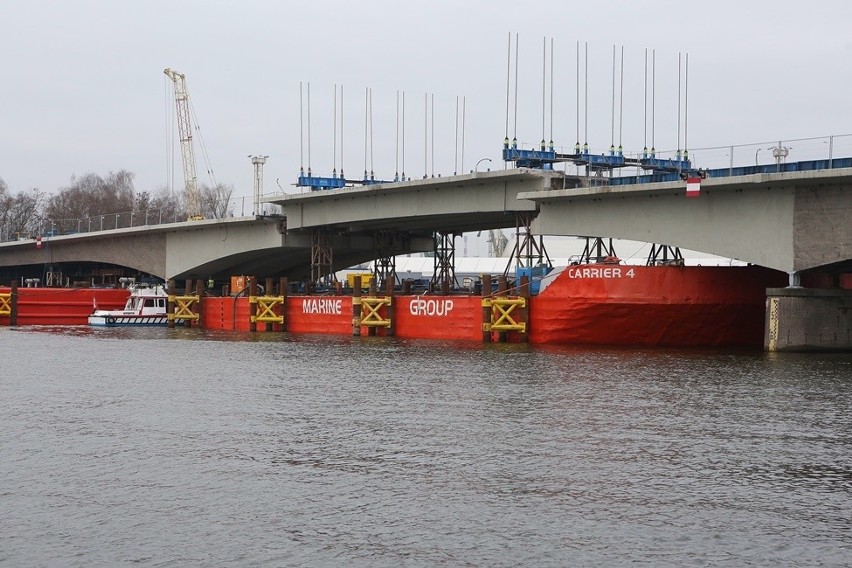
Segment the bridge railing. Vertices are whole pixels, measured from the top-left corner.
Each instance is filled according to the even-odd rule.
[[[14,231],[6,227],[0,226],[0,242],[5,242],[74,234],[116,229],[172,224],[186,221],[186,214],[171,207],[132,210],[70,218],[55,218],[41,217],[30,223],[25,230]],[[248,207],[248,216],[252,216],[252,197],[238,197],[230,200],[222,218],[246,217],[246,207]],[[280,208],[271,204],[265,204],[263,214],[278,213]]]
[[[852,157],[852,134],[843,134],[808,138],[786,139],[734,145],[687,148],[688,156],[693,168],[712,169],[736,168],[744,166],[761,165],[814,160],[826,160],[830,162],[834,159],[844,157]],[[676,149],[656,150],[656,157],[663,159],[676,159]],[[613,175],[639,175],[643,173],[637,167],[617,169]],[[567,164],[567,173],[575,175],[585,175],[585,168]],[[644,152],[624,149],[623,155],[627,158],[641,158]],[[555,149],[558,154],[570,154],[574,152],[574,146],[557,147]],[[589,152],[598,154],[611,152],[609,148],[593,148]],[[521,147],[536,147],[537,144],[528,145],[522,142]]]
[[[706,169],[714,169],[735,168],[739,166],[771,164],[817,160],[833,160],[839,158],[852,156],[852,134],[771,141],[742,145],[722,146],[690,149],[690,158],[694,166]]]

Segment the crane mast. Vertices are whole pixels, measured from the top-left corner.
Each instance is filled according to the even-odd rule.
[[[200,196],[198,187],[194,152],[189,104],[189,97],[184,74],[175,71],[167,67],[164,72],[174,83],[175,98],[185,183],[184,196],[189,220],[200,220],[204,218],[201,213]]]

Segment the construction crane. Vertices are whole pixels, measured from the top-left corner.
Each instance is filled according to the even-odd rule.
[[[175,98],[180,140],[185,182],[184,197],[189,220],[199,220],[203,219],[201,212],[200,194],[198,186],[193,144],[188,92],[185,75],[168,68],[163,71],[174,83]]]

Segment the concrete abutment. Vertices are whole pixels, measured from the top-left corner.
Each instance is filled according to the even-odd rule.
[[[764,347],[768,352],[810,352],[825,351],[852,352],[852,290],[836,289],[817,289],[789,287],[767,289],[766,316]]]

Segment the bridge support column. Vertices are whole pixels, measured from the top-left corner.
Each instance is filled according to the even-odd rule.
[[[311,282],[331,285],[334,279],[333,274],[333,254],[331,242],[331,236],[327,230],[323,229],[314,229],[312,233],[311,256]]]
[[[800,287],[801,283],[800,272],[793,271],[788,273],[788,277],[789,287]]]
[[[516,259],[516,266],[522,268],[530,268],[544,264],[551,267],[551,263],[544,246],[543,238],[540,234],[537,239],[531,230],[531,224],[535,215],[530,212],[521,212],[515,214],[516,222],[516,241],[512,256]],[[507,264],[504,274],[507,274],[509,265]]]
[[[396,279],[395,262],[395,257],[393,253],[395,242],[397,235],[391,231],[378,231],[374,233],[374,245],[378,255],[374,264],[374,280],[378,281],[378,286],[383,289],[387,289],[388,281],[395,283]]]
[[[454,261],[455,253],[455,240],[456,234],[437,232],[434,238],[435,245],[434,256],[434,270],[431,285],[436,288],[440,286],[441,293],[446,295],[454,287],[455,281]]]
[[[679,247],[673,247],[669,245],[662,245],[653,243],[646,264],[647,266],[666,265],[683,265],[684,261],[681,251]]]
[[[579,262],[586,264],[603,262],[608,257],[617,257],[613,244],[613,238],[606,239],[599,237],[585,237],[585,246]]]
[[[852,290],[833,289],[790,288],[771,288],[767,290],[766,319],[764,345],[766,350],[772,352],[787,351],[791,352],[832,351],[852,352]]]

